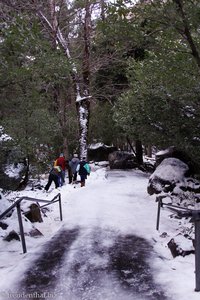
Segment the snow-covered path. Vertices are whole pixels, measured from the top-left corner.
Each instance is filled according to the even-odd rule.
[[[98,178],[98,171],[93,176],[93,180],[89,178],[85,188],[74,188],[68,185],[64,186],[61,191],[62,197],[64,221],[57,231],[50,240],[27,253],[24,258],[25,265],[18,274],[18,279],[15,279],[11,289],[11,296],[18,292],[16,299],[39,299],[78,300],[127,300],[132,299],[137,300],[172,299],[177,300],[186,299],[181,296],[179,286],[177,292],[173,288],[173,279],[168,277],[174,272],[171,255],[164,257],[162,252],[157,252],[156,246],[160,234],[155,231],[157,205],[148,195],[146,191],[148,176],[139,171],[118,171],[109,171],[106,178]],[[170,222],[162,224],[162,231],[171,230]],[[37,226],[48,233],[52,230],[52,225],[44,229],[44,223]],[[196,300],[198,295],[191,291],[190,299]],[[162,218],[166,217],[164,212]],[[18,296],[23,293],[22,298]]]
[[[47,255],[44,251],[25,275],[19,290],[25,294],[34,294],[35,290],[39,294],[49,293],[56,299],[71,299],[92,300],[109,299],[123,299],[127,300],[132,299],[166,299],[159,287],[154,283],[151,271],[147,261],[151,255],[152,247],[143,239],[132,235],[122,236],[118,236],[111,232],[103,232],[98,227],[87,233],[83,229],[81,234],[77,228],[73,230],[63,230],[46,246]],[[104,244],[105,235],[110,242],[115,237],[113,245]]]
[[[145,201],[149,201],[145,190],[141,191],[141,186],[134,186],[134,182],[133,173],[125,172],[113,171],[108,173],[107,180],[95,186],[93,190],[85,188],[74,192],[73,197],[68,205],[67,215],[64,216],[65,223],[58,234],[49,242],[43,248],[43,252],[25,274],[23,279],[20,283],[19,291],[24,292],[24,294],[44,293],[55,296],[55,299],[85,300],[118,299],[165,299],[164,295],[160,288],[157,288],[152,275],[153,271],[149,263],[154,254],[151,242],[142,238],[142,232],[146,234],[152,222],[148,223],[150,216],[144,206],[149,204]],[[138,173],[134,176],[140,176],[142,181],[146,183],[147,179],[142,173]],[[79,195],[81,192],[82,195],[81,200]],[[145,211],[143,217],[141,211]],[[140,196],[142,201],[138,202]],[[127,186],[127,178],[129,182]]]

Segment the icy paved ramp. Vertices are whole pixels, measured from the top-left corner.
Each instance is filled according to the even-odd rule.
[[[71,245],[76,238],[79,232],[78,228],[70,230],[62,230],[49,241],[43,249],[43,251],[37,260],[33,264],[29,270],[25,273],[24,278],[21,282],[19,291],[19,294],[24,293],[23,297],[17,299],[24,299],[27,294],[28,299],[44,299],[45,293],[48,295],[49,291],[53,291],[53,290],[57,283],[58,275],[63,264],[64,254],[69,250]],[[49,294],[49,298],[53,299],[52,295]],[[29,294],[33,294],[33,297],[29,297]],[[38,296],[41,294],[41,297]]]
[[[37,293],[37,298],[43,300],[45,291],[47,296],[45,299],[64,300],[154,300],[167,299],[162,291],[161,287],[155,284],[153,280],[151,269],[148,263],[149,259],[154,255],[151,245],[144,239],[133,235],[118,235],[118,233],[108,229],[104,229],[97,227],[95,228],[82,228],[80,231],[76,229],[63,231],[48,243],[44,249],[43,255],[37,260],[29,271],[25,275],[25,277],[21,284],[22,289],[26,294]],[[38,295],[41,294],[41,298]]]

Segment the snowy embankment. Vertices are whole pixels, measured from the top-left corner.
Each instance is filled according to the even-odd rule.
[[[194,255],[173,258],[167,244],[171,238],[177,235],[177,228],[181,226],[184,228],[186,220],[171,219],[169,210],[161,210],[160,232],[156,231],[156,226],[157,204],[154,196],[149,196],[147,192],[148,176],[140,171],[123,171],[119,170],[106,173],[106,169],[93,166],[93,170],[86,183],[86,187],[82,188],[79,186],[74,187],[68,184],[57,190],[53,189],[47,194],[39,190],[32,190],[28,188],[23,192],[12,194],[12,198],[16,197],[26,196],[43,199],[51,199],[59,192],[61,193],[63,214],[63,221],[59,222],[59,208],[57,203],[49,207],[49,210],[43,216],[43,223],[33,224],[44,235],[35,239],[26,235],[27,250],[27,254],[22,254],[21,242],[17,241],[8,242],[0,240],[1,255],[0,258],[0,300],[5,300],[8,293],[16,287],[26,271],[37,257],[43,246],[59,229],[64,228],[70,229],[79,228],[83,233],[82,237],[75,244],[73,249],[81,247],[86,243],[87,247],[91,247],[92,243],[88,240],[96,237],[89,233],[96,232],[98,235],[98,230],[93,230],[100,227],[102,236],[102,242],[105,247],[109,247],[114,243],[116,236],[131,235],[135,235],[145,239],[153,246],[154,254],[150,262],[154,279],[156,283],[161,285],[166,295],[169,299],[180,300],[199,300],[200,294],[194,291],[195,285],[194,260]],[[94,264],[102,264],[106,263],[106,258],[101,258],[97,256],[87,258]],[[110,296],[112,293],[112,284],[110,289],[107,287],[104,293],[104,299],[114,299]],[[118,299],[115,294],[116,300],[121,300],[123,295],[122,291],[118,289]],[[16,217],[16,213],[14,213],[12,219],[11,225],[15,228]],[[32,224],[25,224],[25,233]],[[67,258],[70,265],[70,258],[74,252]],[[5,234],[1,229],[1,236]],[[58,288],[63,289],[63,285]],[[130,299],[125,297],[122,299]]]

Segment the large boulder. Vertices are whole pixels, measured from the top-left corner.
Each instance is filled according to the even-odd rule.
[[[185,186],[185,178],[188,174],[189,169],[188,165],[181,161],[181,160],[174,158],[166,158],[160,163],[152,175],[150,176],[148,185],[147,190],[150,195],[154,194],[158,194],[162,192],[172,192],[178,184],[180,186]]]
[[[109,165],[112,170],[113,169],[130,169],[138,167],[138,165],[136,162],[134,155],[128,152],[124,151],[116,151],[108,155]]]
[[[3,228],[1,229],[6,230],[8,226],[9,225],[5,223],[0,221],[0,228]]]
[[[195,248],[194,250],[193,240],[190,239],[186,237],[181,234],[178,235],[170,240],[167,244],[169,249],[170,249],[171,253],[174,258],[178,256],[183,256],[183,257],[187,255],[194,254],[195,254]]]
[[[35,203],[32,203],[29,207],[29,211],[27,212],[25,212],[25,216],[30,220],[30,222],[34,223],[35,222],[43,222],[40,210],[39,205]]]
[[[117,148],[113,146],[108,146],[104,144],[100,143],[96,143],[98,144],[91,144],[88,149],[88,160],[92,160],[96,162],[103,161],[107,161],[108,159],[109,154],[117,150]]]
[[[176,158],[180,160],[186,164],[189,168],[188,172],[191,174],[192,174],[196,173],[198,166],[195,165],[195,164],[189,155],[183,151],[173,146],[170,147],[166,149],[160,151],[155,154],[156,164],[157,167],[164,159],[172,157],[172,158]]]
[[[3,240],[10,242],[12,240],[16,240],[20,241],[20,239],[19,235],[16,231],[12,230],[13,231],[9,232],[9,234],[4,237]]]

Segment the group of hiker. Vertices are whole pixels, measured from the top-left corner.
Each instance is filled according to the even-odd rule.
[[[67,183],[71,184],[78,183],[77,179],[77,175],[79,175],[80,177],[81,188],[85,186],[85,181],[90,173],[91,170],[89,165],[87,162],[85,157],[84,157],[80,160],[77,153],[74,154],[72,159],[68,160],[66,160],[62,152],[59,157],[54,161],[54,165],[51,170],[49,174],[48,181],[45,187],[45,190],[48,191],[53,181],[55,183],[55,187],[57,188],[64,185],[65,181],[66,171],[68,172],[68,178],[69,182]]]

